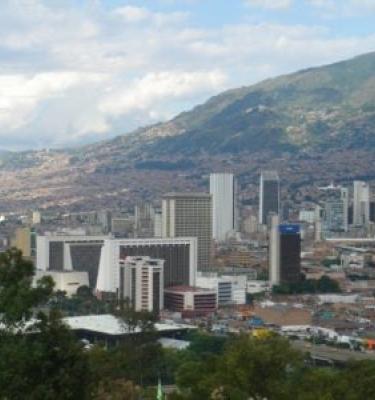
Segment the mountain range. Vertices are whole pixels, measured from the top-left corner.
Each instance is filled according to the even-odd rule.
[[[0,153],[0,175],[2,183],[0,190],[0,206],[2,211],[35,208],[81,209],[126,207],[141,199],[149,199],[171,190],[205,190],[209,171],[232,170],[239,176],[243,202],[250,204],[256,200],[256,183],[260,168],[278,168],[286,188],[293,187],[301,191],[302,198],[311,195],[304,189],[313,182],[324,183],[333,180],[346,182],[359,177],[372,181],[375,177],[371,167],[374,161],[375,131],[375,51],[349,60],[325,66],[308,69],[264,81],[254,85],[227,91],[165,123],[159,123],[113,139],[74,149]]]

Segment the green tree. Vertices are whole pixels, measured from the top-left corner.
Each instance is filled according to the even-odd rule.
[[[346,369],[342,371],[342,377],[341,382],[344,388],[347,396],[342,398],[349,400],[375,399],[375,361],[365,360],[367,361],[351,362]]]
[[[223,359],[219,361],[218,382],[223,388],[224,393],[231,398],[246,399],[249,397],[256,399],[261,399],[266,398],[270,400],[275,399],[280,400],[285,399],[289,399],[289,389],[295,373],[298,371],[302,364],[302,358],[300,353],[292,349],[287,340],[276,335],[265,339],[257,339],[244,335],[232,343],[225,353]]]
[[[53,284],[50,279],[43,279],[33,286],[33,265],[23,259],[20,251],[13,249],[0,255],[0,310],[2,327],[0,331],[0,398],[10,400],[26,399],[37,400],[50,400],[89,399],[92,388],[91,376],[87,357],[79,343],[66,326],[62,322],[59,314],[56,310],[46,313],[40,311],[40,307],[44,306],[52,294]]]
[[[3,325],[3,329],[13,329],[17,327],[22,328],[33,315],[33,310],[40,305],[45,304],[52,294],[53,288],[53,282],[51,278],[46,277],[38,281],[36,287],[32,287],[34,272],[33,264],[22,257],[22,253],[16,249],[12,249],[0,254],[0,321]]]

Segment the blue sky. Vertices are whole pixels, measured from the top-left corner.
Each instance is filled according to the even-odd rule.
[[[17,149],[71,146],[109,138],[158,121],[164,121],[226,89],[252,84],[260,80],[312,66],[325,64],[375,50],[375,0],[77,0],[1,0],[0,5],[0,134],[2,148]]]

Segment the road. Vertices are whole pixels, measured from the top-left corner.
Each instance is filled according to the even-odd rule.
[[[313,358],[327,359],[336,362],[346,362],[350,360],[360,361],[363,360],[371,360],[375,361],[375,352],[362,352],[336,348],[325,345],[314,345],[310,343],[302,341],[291,341],[292,346],[297,349],[304,352],[309,352]]]

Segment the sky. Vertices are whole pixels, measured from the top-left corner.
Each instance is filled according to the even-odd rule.
[[[106,139],[130,132],[139,127],[166,120],[205,101],[210,97],[227,89],[249,85],[264,79],[308,67],[323,65],[375,50],[375,0],[90,0],[0,0],[0,149],[14,150],[69,147]]]

